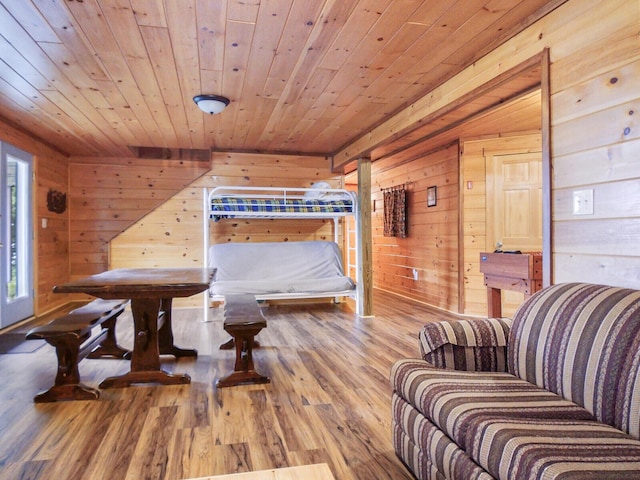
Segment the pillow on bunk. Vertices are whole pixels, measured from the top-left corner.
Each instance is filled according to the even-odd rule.
[[[354,289],[354,282],[344,274],[341,253],[337,243],[326,241],[303,241],[295,242],[223,243],[211,246],[209,250],[209,266],[216,269],[216,275],[211,290],[213,294],[236,293],[276,293],[342,291]]]
[[[341,191],[337,191],[332,188],[330,184],[324,181],[320,181],[313,184],[310,188],[314,190],[305,192],[304,196],[305,200],[319,200],[327,202],[350,200],[352,199],[347,192]]]
[[[324,193],[319,190],[329,190],[333,187],[327,182],[323,181],[319,181],[311,185],[312,191],[305,192],[303,196],[308,199],[316,199],[321,198],[322,194]]]

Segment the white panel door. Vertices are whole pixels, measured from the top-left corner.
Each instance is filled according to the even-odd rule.
[[[512,154],[492,155],[486,157],[487,175],[487,235],[488,245],[501,244],[504,250],[519,250],[523,252],[542,252],[542,164],[540,151]],[[502,290],[502,314],[510,317],[524,300],[524,294],[512,291]]]

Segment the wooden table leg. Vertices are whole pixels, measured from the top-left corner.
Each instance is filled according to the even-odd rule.
[[[488,311],[488,318],[499,318],[502,316],[501,309],[501,289],[491,287],[487,287]]]
[[[158,316],[160,311],[161,303],[160,299],[141,299],[135,298],[130,301],[134,323],[134,346],[131,358],[131,371],[124,375],[107,378],[100,384],[100,388],[112,388],[125,387],[135,383],[185,384],[190,383],[190,377],[186,374],[173,374],[163,371],[160,367],[160,354],[158,336]]]
[[[179,347],[174,344],[174,338],[172,328],[172,298],[163,298],[161,304],[161,309],[164,313],[164,321],[158,331],[158,338],[160,355],[172,355],[176,357],[197,357],[198,353],[196,349],[187,349]]]

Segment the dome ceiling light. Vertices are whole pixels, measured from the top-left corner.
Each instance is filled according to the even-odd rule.
[[[229,105],[230,101],[228,98],[222,96],[216,95],[203,94],[192,97],[197,106],[204,112],[212,115],[220,113]]]

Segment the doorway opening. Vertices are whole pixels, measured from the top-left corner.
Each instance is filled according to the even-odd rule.
[[[24,151],[5,143],[0,143],[0,314],[0,329],[34,315],[33,264],[32,181],[32,156]]]
[[[498,243],[502,243],[505,249],[542,252],[543,274],[543,287],[551,284],[551,206],[550,199],[551,183],[550,150],[549,89],[549,58],[546,50],[529,62],[530,68],[524,70],[524,74],[537,82],[530,91],[513,100],[529,105],[529,115],[535,115],[537,122],[536,131],[506,133],[486,130],[483,135],[461,140],[460,210],[461,214],[460,231],[462,247],[460,264],[464,266],[461,275],[461,300],[460,311],[468,314],[487,315],[487,291],[479,266],[480,252],[492,252]],[[504,162],[499,168],[495,163],[505,159],[500,154],[522,155],[517,161],[506,163],[518,179],[519,185],[515,182],[504,192]],[[506,314],[512,313],[522,300],[518,295],[504,292],[507,299]],[[482,142],[492,136],[499,146],[489,147]],[[515,220],[506,230],[513,227],[511,232],[505,231],[505,218]],[[535,221],[527,222],[532,216],[536,216]],[[474,182],[477,178],[479,184],[474,189]],[[496,186],[500,187],[500,194],[496,193]],[[478,140],[477,144],[468,140]]]

